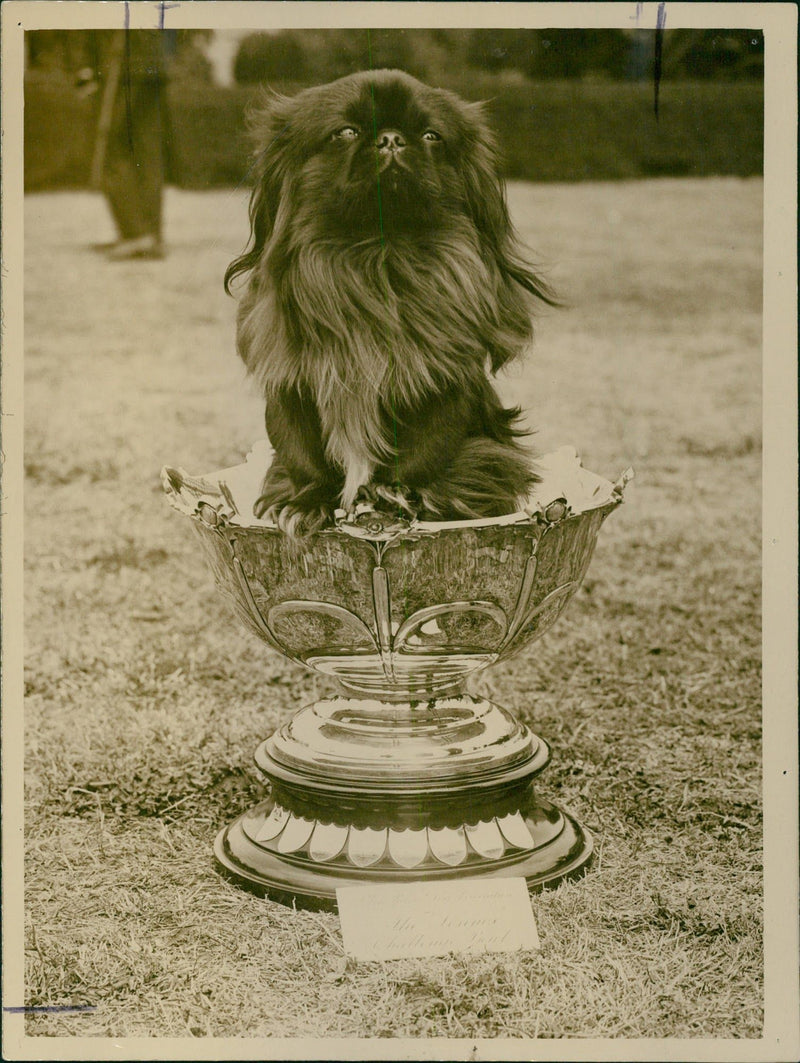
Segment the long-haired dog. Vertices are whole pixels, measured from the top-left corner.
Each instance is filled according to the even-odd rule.
[[[275,96],[253,120],[258,146],[255,184],[250,203],[251,238],[247,249],[228,266],[225,287],[239,274],[250,274],[237,318],[237,349],[266,398],[266,428],[275,453],[255,509],[294,536],[311,533],[328,523],[336,508],[351,509],[362,500],[431,520],[475,518],[514,512],[536,478],[531,458],[519,442],[518,408],[504,409],[488,377],[521,351],[531,338],[531,299],[554,302],[547,286],[521,259],[510,222],[493,139],[479,104],[466,103],[452,93],[427,86],[399,70],[357,73],[290,98]]]

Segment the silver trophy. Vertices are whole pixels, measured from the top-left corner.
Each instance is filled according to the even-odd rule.
[[[244,464],[197,478],[167,467],[161,477],[169,500],[190,522],[206,553],[218,587],[249,630],[282,655],[329,678],[335,694],[300,709],[257,748],[254,760],[269,784],[269,796],[219,832],[214,849],[219,867],[241,884],[274,897],[314,906],[330,905],[338,887],[366,883],[451,879],[466,876],[524,876],[532,889],[580,872],[592,857],[592,838],[570,815],[537,795],[533,783],[550,759],[549,746],[503,708],[466,692],[470,675],[513,654],[548,630],[581,585],[603,520],[621,503],[630,469],[614,484],[583,469],[573,449],[564,448],[539,460],[541,479],[524,510],[505,517],[441,523],[407,522],[365,506],[338,516],[336,525],[297,543],[251,511],[270,457],[266,442],[255,447]]]

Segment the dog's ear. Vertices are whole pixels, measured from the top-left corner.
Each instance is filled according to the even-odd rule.
[[[265,93],[248,115],[248,129],[256,147],[250,171],[254,181],[249,205],[250,237],[245,251],[232,261],[226,271],[224,281],[225,291],[230,295],[230,283],[240,274],[249,272],[256,266],[274,231],[285,181],[291,176],[292,168],[290,139],[288,135],[294,110],[294,99],[274,93]]]
[[[500,165],[496,143],[485,118],[485,105],[481,103],[464,104],[467,129],[465,136],[468,146],[463,154],[461,162],[466,207],[483,240],[485,249],[494,256],[503,277],[549,305],[558,306],[558,301],[547,283],[526,264],[520,253],[507,208],[504,182],[500,174]]]
[[[495,140],[485,118],[485,109],[482,103],[461,103],[462,113],[465,120],[463,131],[465,146],[460,161],[466,208],[486,246],[499,255],[508,238],[510,227],[503,182],[499,175],[499,160]]]

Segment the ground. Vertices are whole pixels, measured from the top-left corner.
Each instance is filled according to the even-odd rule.
[[[625,505],[605,524],[584,586],[554,630],[513,660],[488,670],[475,686],[531,725],[554,749],[540,789],[581,819],[596,836],[597,858],[587,877],[534,896],[541,951],[362,964],[346,961],[336,915],[298,912],[239,891],[216,875],[209,855],[216,830],[262,793],[250,759],[257,744],[291,711],[327,687],[265,648],[229,617],[183,523],[164,501],[157,474],[165,462],[199,472],[235,463],[262,433],[260,405],[233,353],[235,303],[222,292],[222,273],[247,238],[245,193],[169,191],[166,206],[168,257],[162,262],[108,264],[87,246],[111,235],[103,201],[90,193],[43,194],[26,198],[25,584],[27,1005],[88,1004],[94,1011],[28,1017],[30,1035],[304,1037],[759,1037],[762,1023],[760,698],[761,182],[755,179],[663,180],[612,184],[511,186],[511,215],[568,305],[539,319],[533,354],[502,381],[505,395],[526,407],[541,451],[572,442],[589,468],[613,479],[629,464],[637,471]]]

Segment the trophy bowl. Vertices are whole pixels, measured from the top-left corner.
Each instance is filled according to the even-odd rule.
[[[549,761],[549,746],[503,708],[465,691],[470,675],[515,653],[553,625],[582,582],[602,522],[621,501],[630,469],[614,484],[582,468],[575,451],[567,446],[539,460],[540,480],[523,510],[503,517],[449,522],[410,522],[362,505],[349,514],[338,512],[335,526],[298,541],[250,514],[271,455],[265,440],[254,447],[244,464],[199,477],[166,466],[161,479],[169,500],[197,533],[219,588],[247,628],[282,655],[329,678],[336,692],[298,711],[258,747],[254,760],[269,785],[269,796],[219,832],[214,848],[218,867],[240,884],[281,900],[313,906],[331,906],[338,887],[368,882],[400,882],[484,875],[523,875],[532,889],[580,872],[592,857],[592,838],[572,817],[538,796],[532,782]]]

